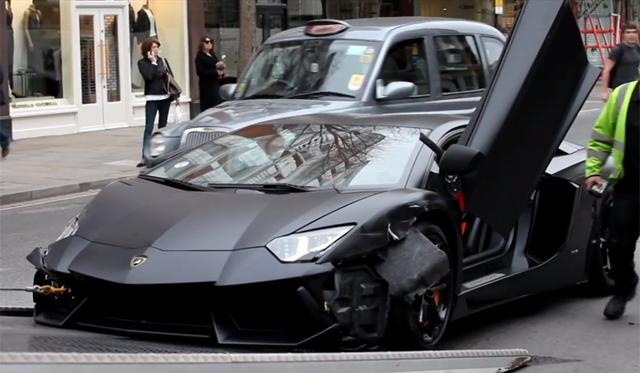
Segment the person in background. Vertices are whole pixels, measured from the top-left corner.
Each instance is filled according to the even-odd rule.
[[[635,269],[634,257],[636,244],[640,236],[640,123],[639,79],[637,74],[635,81],[623,84],[614,89],[607,101],[603,110],[594,127],[588,146],[585,187],[589,190],[595,186],[602,190],[604,186],[602,167],[612,153],[614,170],[609,178],[609,185],[613,187],[613,202],[609,215],[607,236],[605,242],[608,253],[611,278],[615,281],[614,294],[603,311],[607,319],[618,319],[624,314],[627,302],[634,298],[639,279]],[[635,67],[640,75],[640,62]]]
[[[168,72],[170,73],[171,68],[166,59],[159,57],[159,51],[160,43],[157,39],[149,38],[142,43],[141,48],[141,53],[143,57],[137,62],[139,71],[144,80],[144,92],[146,101],[145,112],[145,126],[143,138],[142,160],[136,167],[142,167],[145,165],[148,153],[149,139],[153,131],[156,114],[159,116],[158,123],[158,129],[162,128],[167,125],[168,117],[172,101],[167,90]]]
[[[11,139],[9,135],[5,134],[5,132],[0,126],[0,140],[1,156],[3,159],[7,157],[9,153],[10,149],[9,147]],[[0,67],[0,107],[7,104],[7,100],[3,91],[2,88],[4,85],[4,72],[1,64]]]
[[[506,39],[509,36],[510,32],[508,28],[503,26],[504,27],[500,27],[500,31],[505,37]]]
[[[616,45],[610,53],[606,61],[602,73],[602,84],[603,86],[602,97],[605,102],[608,98],[611,91],[621,85],[638,79],[638,72],[637,67],[640,62],[640,46],[638,43],[638,26],[634,24],[630,23],[622,26],[621,31],[621,36],[622,42]]]
[[[220,92],[220,80],[224,75],[224,63],[216,57],[213,39],[207,36],[201,38],[198,48],[198,52],[195,59],[196,72],[199,78],[200,106],[201,112],[205,111],[222,103]]]

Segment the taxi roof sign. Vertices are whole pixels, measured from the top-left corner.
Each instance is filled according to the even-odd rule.
[[[307,23],[304,30],[305,34],[311,36],[322,36],[333,35],[337,34],[346,30],[349,26],[346,22],[335,20],[324,19],[322,20],[314,20]]]

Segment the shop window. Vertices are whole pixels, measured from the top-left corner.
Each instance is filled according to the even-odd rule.
[[[288,27],[293,28],[303,26],[308,22],[315,19],[323,19],[323,13],[322,0],[289,0],[287,4],[288,22]]]
[[[144,98],[144,83],[136,63],[141,57],[141,43],[148,38],[156,38],[161,44],[159,56],[168,60],[177,82],[182,88],[184,93],[188,93],[187,86],[185,59],[186,50],[185,39],[185,24],[187,16],[185,12],[184,2],[180,0],[130,0],[130,14],[133,18],[130,25],[131,35],[129,42],[131,43],[132,88],[135,98]]]
[[[215,55],[220,59],[224,56],[227,74],[231,74],[235,75],[237,68],[239,40],[239,0],[204,0],[205,34],[214,40]]]
[[[326,0],[327,18],[334,19],[347,19],[370,18],[377,17],[379,12],[379,0]]]
[[[7,33],[7,49],[8,65],[6,69],[11,90],[10,105],[11,110],[53,107],[70,103],[66,99],[71,97],[73,71],[71,65],[71,49],[70,36],[71,25],[65,17],[70,17],[70,6],[64,3],[42,0],[15,0],[4,2],[8,13],[8,21],[3,31]]]
[[[443,94],[460,93],[479,90],[487,87],[482,64],[478,49],[473,36],[455,35],[449,36],[438,36],[434,37],[441,86]]]
[[[421,38],[404,41],[396,44],[390,48],[385,57],[379,79],[382,79],[386,85],[392,82],[402,81],[411,82],[417,86],[412,97],[422,96],[430,94],[429,74],[424,44],[424,40]]]

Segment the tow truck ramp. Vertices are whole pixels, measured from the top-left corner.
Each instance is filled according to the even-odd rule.
[[[200,373],[400,373],[502,373],[513,372],[527,366],[532,358],[526,349],[395,352],[312,353],[252,352],[245,353],[234,350],[225,350],[208,347],[157,343],[117,336],[38,326],[33,323],[29,309],[13,309],[0,307],[0,370],[4,373],[48,373],[54,372],[129,373],[173,373],[177,372]]]

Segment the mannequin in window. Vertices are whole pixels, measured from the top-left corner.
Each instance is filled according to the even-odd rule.
[[[14,55],[14,50],[15,46],[14,41],[14,32],[12,24],[13,22],[13,14],[11,6],[11,0],[5,0],[6,14],[6,27],[8,56],[7,71],[8,82],[11,89],[13,89]]]
[[[22,22],[24,33],[26,39],[27,59],[27,66],[40,75],[44,73],[44,58],[43,60],[44,44],[42,34],[41,24],[42,16],[40,10],[37,9],[35,4],[31,3],[23,14],[23,22]],[[33,93],[38,94],[41,90],[40,77],[38,76],[32,81],[36,84],[32,88]]]
[[[150,38],[158,38],[156,20],[153,11],[149,8],[148,1],[147,1],[138,12],[136,24],[137,34],[137,39],[139,43]]]
[[[128,5],[129,13],[129,27],[130,31],[129,36],[129,45],[131,52],[138,46],[135,42],[136,33],[137,33],[136,13],[132,5],[130,0]],[[131,53],[131,60],[132,72],[137,72],[137,59],[134,53]],[[140,85],[135,81],[142,78],[138,75],[132,75],[132,88],[135,89],[140,88]]]

